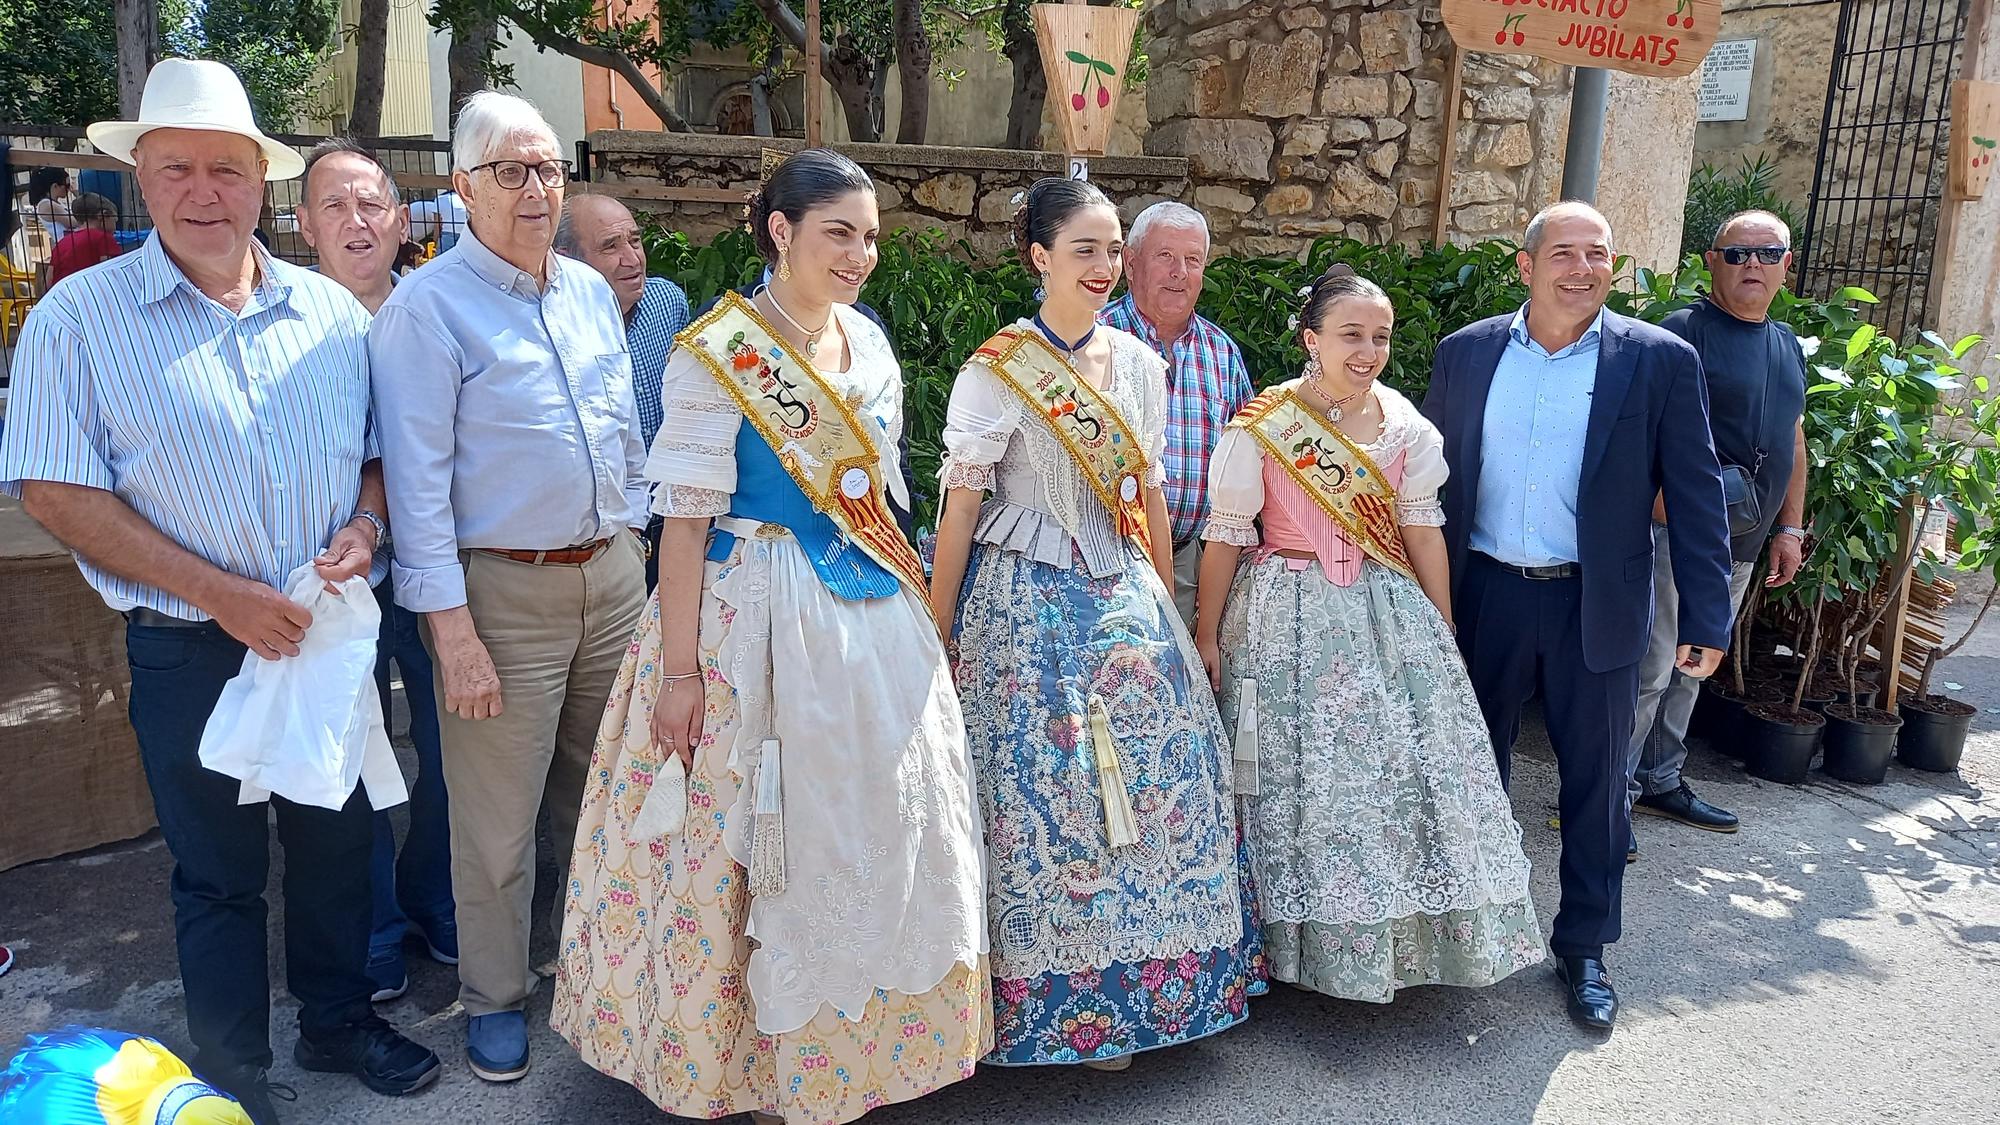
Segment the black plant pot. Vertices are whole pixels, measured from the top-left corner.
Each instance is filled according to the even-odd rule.
[[[1816,690],[1809,688],[1801,701],[1801,706],[1805,709],[1824,715],[1825,708],[1837,702],[1837,694],[1831,691]]]
[[[1879,784],[1885,777],[1896,747],[1898,733],[1904,721],[1895,714],[1870,708],[1835,703],[1826,709],[1823,770],[1831,777],[1858,784]]]
[[[1865,709],[1874,709],[1878,694],[1878,690],[1864,683],[1858,693],[1851,694],[1844,690],[1835,691],[1833,703],[1840,706],[1855,705]]]
[[[1749,738],[1745,708],[1753,703],[1777,701],[1781,696],[1775,685],[1746,681],[1746,692],[1739,698],[1728,681],[1711,678],[1702,685],[1690,733],[1705,738],[1711,746],[1733,758],[1744,759]]]
[[[1973,706],[1944,696],[1931,695],[1921,700],[1906,699],[1900,704],[1899,711],[1904,721],[1897,740],[1897,758],[1905,764],[1920,770],[1949,773],[1957,770],[1976,710]]]
[[[1819,750],[1827,722],[1823,716],[1811,710],[1792,710],[1787,703],[1755,703],[1745,709],[1746,739],[1746,768],[1753,776],[1789,784],[1803,783]]]

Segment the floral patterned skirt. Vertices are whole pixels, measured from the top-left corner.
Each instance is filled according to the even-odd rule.
[[[704,738],[687,781],[688,809],[682,829],[644,840],[631,830],[660,762],[642,756],[660,682],[660,609],[654,596],[610,696],[584,796],[559,948],[551,1024],[593,1068],[634,1086],[670,1115],[710,1119],[756,1111],[782,1115],[790,1125],[838,1125],[887,1104],[911,1100],[966,1077],[991,1045],[991,981],[985,964],[953,966],[937,985],[918,995],[874,989],[857,1016],[823,1005],[811,1021],[794,1031],[766,1035],[756,1027],[757,1009],[746,979],[754,943],[746,935],[752,903],[745,871],[725,848],[725,813],[736,804],[740,782],[724,764],[739,720],[736,693],[724,679],[719,655],[735,615],[726,602],[703,595],[700,658],[705,694]],[[729,562],[707,566],[708,589],[739,563],[740,551]]]
[[[1352,587],[1328,582],[1317,565],[1275,556],[1247,559],[1239,568],[1218,634],[1224,665],[1221,712],[1236,727],[1245,704],[1245,681],[1255,681],[1258,792],[1242,801],[1272,977],[1340,998],[1387,1003],[1399,987],[1424,984],[1487,986],[1545,957],[1528,886],[1529,866],[1483,720],[1450,632],[1417,583],[1370,560]]]
[[[1228,747],[1205,674],[1158,574],[1135,555],[1121,573],[1106,579],[1037,562],[1010,550],[976,543],[958,615],[956,674],[987,827],[989,920],[997,1007],[992,1064],[1021,1065],[1102,1060],[1197,1039],[1245,1020],[1248,996],[1264,990],[1261,945],[1231,786]],[[1140,838],[1135,844],[1110,848],[1094,724],[1109,735]]]

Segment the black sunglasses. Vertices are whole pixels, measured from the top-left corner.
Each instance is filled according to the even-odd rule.
[[[1745,265],[1753,255],[1760,262],[1767,265],[1775,265],[1781,262],[1790,249],[1782,246],[1749,247],[1734,246],[1711,248],[1716,252],[1720,253],[1727,264],[1737,266]]]

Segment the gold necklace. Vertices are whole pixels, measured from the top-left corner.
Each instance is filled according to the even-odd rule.
[[[821,337],[830,326],[833,316],[830,308],[827,320],[817,331],[808,329],[790,314],[771,288],[767,285],[764,291],[781,317],[807,338],[806,347],[806,354],[809,361],[815,360]]]

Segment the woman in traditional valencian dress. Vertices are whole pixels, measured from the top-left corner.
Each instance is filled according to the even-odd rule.
[[[891,519],[882,490],[902,487],[895,454],[902,417],[901,371],[884,334],[850,306],[877,260],[878,207],[871,180],[849,159],[821,149],[790,156],[751,203],[753,231],[775,275],[750,301],[730,294],[683,332],[664,373],[664,421],[647,465],[664,523],[659,587],[610,699],[582,809],[559,955],[552,1023],[593,1067],[633,1084],[668,1113],[704,1119],[739,1114],[800,1125],[844,1122],[967,1077],[992,1042],[981,881],[982,847],[964,730],[942,642],[923,595],[922,565]]]
[[[1340,998],[1387,1003],[1401,987],[1426,984],[1488,986],[1546,955],[1529,894],[1529,868],[1481,714],[1454,643],[1439,489],[1447,477],[1440,435],[1408,400],[1377,380],[1388,360],[1393,310],[1381,289],[1338,265],[1309,289],[1299,323],[1308,359],[1305,374],[1263,392],[1230,424],[1212,456],[1211,507],[1198,591],[1197,641],[1235,741],[1271,977]]]
[[[956,669],[990,846],[987,897],[997,1009],[995,1049],[986,1061],[998,1064],[1076,1063],[1119,1070],[1133,1053],[1203,1037],[1243,1021],[1253,974],[1255,924],[1246,926],[1225,736],[1197,656],[1171,601],[1171,551],[1161,491],[1166,397],[1163,361],[1132,336],[1094,322],[1120,274],[1121,232],[1116,213],[1099,190],[1081,181],[1048,178],[1032,187],[1015,225],[1018,251],[1042,277],[1046,298],[1033,321],[1021,321],[989,340],[960,371],[948,405],[932,601],[938,619],[956,622]]]

